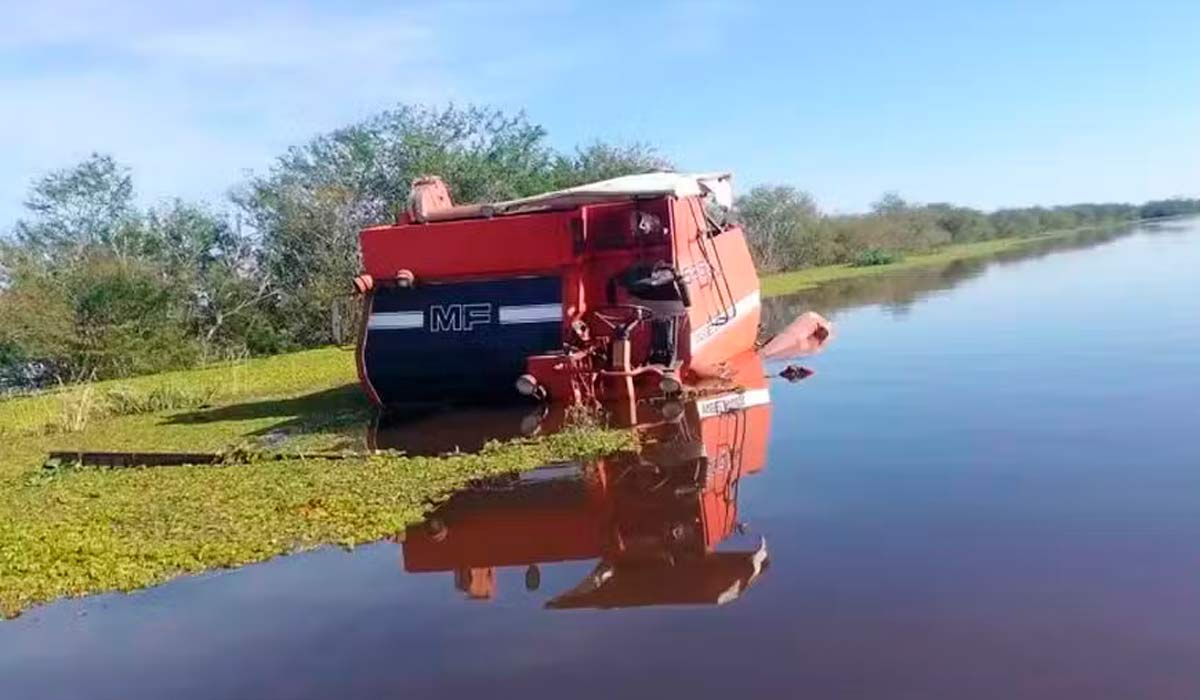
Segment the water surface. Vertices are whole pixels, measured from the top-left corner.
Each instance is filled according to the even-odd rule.
[[[824,353],[807,361],[818,373],[800,384],[769,383],[769,401],[660,408],[638,416],[656,449],[597,464],[569,465],[478,486],[399,538],[354,551],[324,550],[234,571],[190,578],[128,596],[109,595],[52,604],[0,625],[0,698],[606,697],[1101,698],[1200,698],[1200,409],[1200,224],[1179,222],[998,264],[968,263],[849,283],[771,302],[767,317],[782,320],[810,307],[833,316],[839,335]],[[515,435],[525,417],[502,418]]]

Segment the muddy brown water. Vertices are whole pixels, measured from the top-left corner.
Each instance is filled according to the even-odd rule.
[[[768,303],[767,316],[778,324],[809,308],[832,315],[839,333],[825,353],[804,361],[818,373],[795,386],[777,380],[747,398],[648,410],[639,417],[654,449],[589,465],[564,465],[478,485],[393,542],[286,557],[240,570],[192,577],[131,595],[105,595],[47,605],[0,625],[0,698],[694,697],[985,698],[1200,698],[1200,326],[1200,224],[1188,220],[1141,228],[1128,235],[1057,244],[997,261],[963,263],[838,284]],[[472,433],[519,434],[538,420],[518,411],[386,426],[381,441],[423,440],[429,450],[470,442]]]

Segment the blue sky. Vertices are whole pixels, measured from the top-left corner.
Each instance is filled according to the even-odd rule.
[[[15,4],[0,9],[0,230],[15,220],[31,179],[100,150],[132,166],[145,202],[176,195],[218,203],[248,171],[262,171],[288,146],[401,102],[477,102],[527,110],[560,147],[596,139],[652,142],[685,169],[733,169],[740,189],[768,181],[792,184],[812,192],[828,210],[860,211],[887,189],[917,201],[951,201],[983,207],[1200,195],[1200,1],[964,2],[960,0],[793,3],[710,1],[653,3],[587,2],[251,2],[216,0],[195,3],[73,0]]]

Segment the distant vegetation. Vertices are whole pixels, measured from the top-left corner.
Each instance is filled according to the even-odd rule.
[[[198,365],[225,358],[276,353],[338,342],[351,279],[359,270],[357,231],[364,226],[392,220],[407,198],[410,181],[427,173],[445,177],[458,202],[506,199],[621,175],[670,168],[672,164],[649,146],[597,143],[565,153],[549,147],[546,130],[522,115],[478,108],[432,109],[406,106],[318,137],[281,155],[270,170],[237,185],[222,207],[177,200],[139,209],[130,172],[108,155],[98,155],[32,182],[26,203],[27,213],[0,242],[0,387],[125,376]],[[765,272],[829,264],[880,265],[950,243],[1027,236],[1050,230],[1199,212],[1200,200],[1169,200],[1141,205],[1108,204],[1002,210],[990,213],[944,204],[914,205],[888,193],[865,215],[823,214],[808,194],[787,186],[762,186],[738,199],[735,215],[746,225],[757,261]]]
[[[904,253],[924,253],[945,245],[1030,236],[1067,229],[1112,225],[1143,219],[1200,213],[1200,199],[1174,199],[1148,202],[1142,205],[1122,204],[1079,204],[1062,206],[1001,209],[990,213],[944,203],[915,205],[892,193],[885,194],[868,213],[859,215],[832,215],[821,212],[811,195],[790,186],[759,186],[737,200],[737,215],[747,230],[753,252],[763,273],[843,263],[859,266],[889,264],[902,258]]]

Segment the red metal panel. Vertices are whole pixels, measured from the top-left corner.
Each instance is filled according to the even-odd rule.
[[[401,268],[411,270],[418,280],[454,277],[481,277],[555,271],[573,261],[573,243],[570,225],[571,211],[423,224],[400,225],[369,228],[362,231],[360,237],[365,272],[380,280],[391,280]]]
[[[742,229],[734,225],[711,237],[705,230],[702,203],[694,198],[677,200],[674,213],[676,265],[687,281],[692,303],[688,316],[690,326],[685,357],[692,371],[702,376],[718,373],[720,364],[727,359],[754,346],[760,316],[759,281]]]

